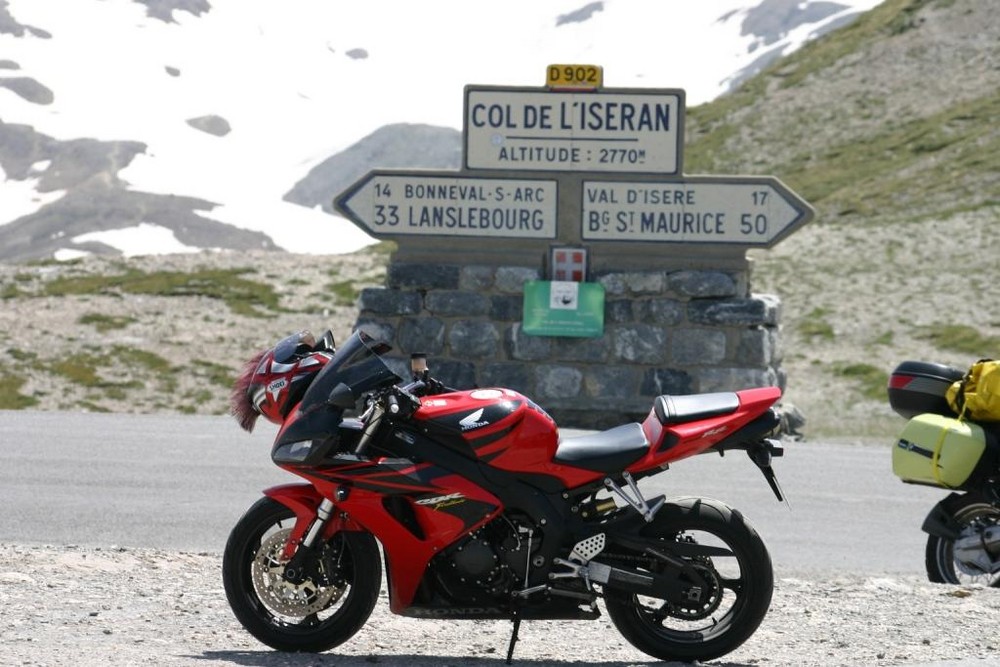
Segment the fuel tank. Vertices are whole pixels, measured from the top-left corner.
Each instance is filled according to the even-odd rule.
[[[467,451],[471,455],[497,468],[513,471],[533,470],[539,472],[550,467],[558,444],[558,428],[552,418],[542,409],[524,395],[510,389],[486,388],[436,395],[421,399],[421,406],[412,418],[426,427],[428,433],[447,440]]]

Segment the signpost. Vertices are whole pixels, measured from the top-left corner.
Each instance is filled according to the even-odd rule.
[[[535,171],[647,173],[665,175],[681,174],[684,92],[679,90],[603,89],[588,92],[467,86],[465,90],[465,164],[468,169],[485,169]]]
[[[812,208],[774,176],[685,176],[683,168],[685,93],[678,89],[605,89],[599,65],[549,65],[543,87],[465,86],[462,167],[458,171],[378,170],[367,173],[334,200],[335,209],[373,237],[395,242],[383,292],[362,294],[358,324],[374,329],[398,349],[433,351],[452,386],[509,386],[539,397],[578,426],[598,429],[609,415],[634,417],[645,414],[652,396],[779,383],[778,311],[771,300],[751,294],[749,248],[773,246],[813,218]]]
[[[545,88],[465,86],[464,170],[453,172],[375,170],[369,173],[334,200],[335,208],[375,238],[411,240],[400,252],[414,259],[455,249],[435,243],[434,237],[454,237],[468,261],[504,260],[508,253],[527,250],[526,242],[542,240],[578,246],[590,242],[595,264],[604,265],[610,258],[600,252],[600,244],[659,265],[663,260],[663,244],[709,244],[735,256],[750,247],[771,247],[813,218],[812,208],[776,178],[768,176],[684,176],[683,171],[684,90],[674,89],[604,89],[602,68],[591,65],[552,65],[547,69]],[[506,244],[483,244],[478,241],[491,238],[511,240]]]
[[[581,238],[590,241],[633,241],[671,243],[718,243],[770,247],[808,221],[813,214],[808,205],[774,177],[708,176],[649,182],[583,181]]]
[[[357,225],[376,238],[390,238],[399,235],[489,237],[533,239],[552,239],[556,237],[557,215],[557,182],[553,180],[532,180],[457,176],[453,173],[372,171],[335,200],[336,207]]]

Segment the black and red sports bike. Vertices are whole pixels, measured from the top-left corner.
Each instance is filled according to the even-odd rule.
[[[239,622],[260,641],[281,651],[326,651],[346,641],[365,624],[379,597],[384,552],[390,612],[414,618],[512,619],[508,664],[523,619],[598,619],[602,605],[621,634],[641,651],[664,660],[708,660],[733,651],[754,633],[768,610],[774,585],[770,557],[759,535],[739,512],[718,501],[704,498],[645,498],[636,482],[700,452],[746,451],[782,501],[770,460],[783,452],[776,439],[778,387],[656,398],[646,419],[592,434],[563,438],[551,417],[528,397],[505,388],[449,389],[429,376],[423,356],[413,359],[413,380],[405,384],[382,357],[389,349],[358,330],[337,350],[328,331],[318,342],[307,332],[291,336],[252,360],[234,389],[233,413],[249,431],[260,414],[281,426],[271,453],[274,463],[307,481],[267,489],[232,529],[224,552],[223,575],[227,598]]]

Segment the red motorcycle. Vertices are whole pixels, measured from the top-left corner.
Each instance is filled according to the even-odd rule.
[[[423,356],[413,357],[413,380],[405,384],[381,357],[390,349],[358,330],[337,350],[329,331],[318,342],[306,332],[293,335],[252,359],[233,391],[233,413],[248,432],[260,415],[281,426],[271,452],[273,462],[308,482],[271,487],[237,522],[224,549],[223,576],[227,597],[237,619],[259,641],[281,651],[326,651],[348,640],[365,624],[378,598],[383,573],[378,543],[384,551],[391,613],[415,618],[506,619],[514,621],[506,661],[510,663],[521,619],[598,619],[600,598],[617,630],[640,651],[664,660],[708,660],[735,650],[755,632],[771,604],[773,577],[769,554],[757,533],[739,512],[711,498],[644,498],[636,481],[666,470],[672,463],[699,453],[745,450],[762,472],[780,502],[782,496],[770,464],[783,450],[770,436],[779,428],[778,387],[657,398],[643,423],[628,423],[603,432],[563,438],[551,417],[528,397],[503,387],[453,391],[429,376]]]

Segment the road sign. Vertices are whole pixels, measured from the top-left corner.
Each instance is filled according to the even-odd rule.
[[[643,173],[675,176],[681,173],[684,100],[684,90],[626,89],[602,89],[586,92],[573,92],[528,88],[465,87],[464,157],[467,169],[535,171]]]
[[[548,88],[567,91],[572,90],[594,90],[603,87],[603,67],[594,65],[569,64],[565,65],[548,65],[545,84]]]
[[[455,172],[389,171],[372,171],[333,201],[336,209],[375,238],[391,238],[401,236],[458,236],[482,238],[501,237],[506,238],[551,239],[556,237],[557,213],[557,182],[552,180],[486,178],[455,176]]]
[[[814,212],[807,203],[773,177],[703,176],[651,182],[583,181],[581,238],[591,241],[637,241],[641,242],[733,244],[770,247],[812,218]]]

